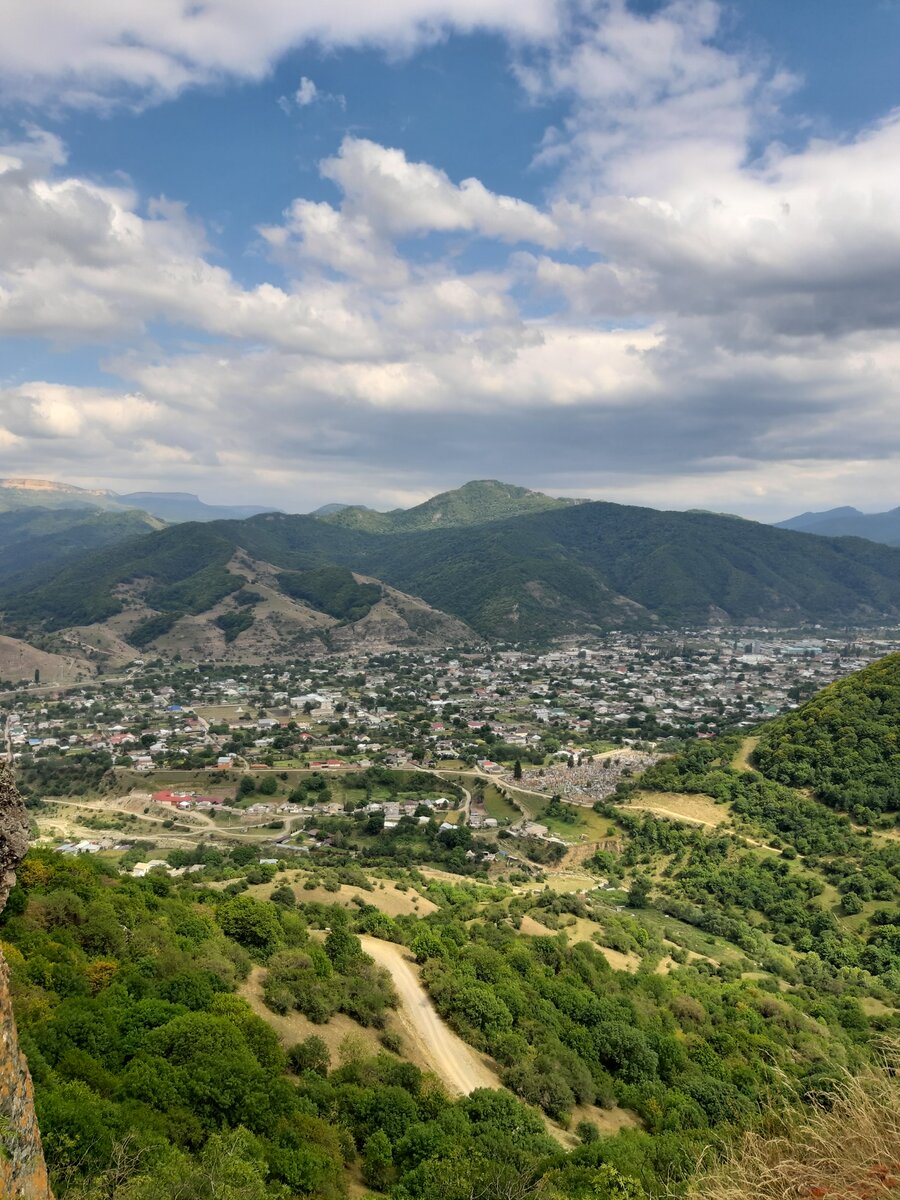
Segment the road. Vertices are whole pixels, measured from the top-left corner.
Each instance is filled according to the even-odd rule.
[[[498,1089],[502,1086],[497,1076],[466,1043],[450,1030],[438,1014],[419,979],[405,947],[364,935],[361,940],[366,953],[390,973],[400,1000],[399,1016],[406,1032],[415,1045],[421,1057],[452,1093],[467,1094],[478,1088]]]

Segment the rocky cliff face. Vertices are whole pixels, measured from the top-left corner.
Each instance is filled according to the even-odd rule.
[[[0,954],[0,1196],[6,1200],[52,1200],[34,1107],[31,1082],[26,1061],[20,1049],[11,1005],[7,964]],[[3,763],[0,767],[0,910],[5,905],[8,894],[15,881],[15,868],[28,848],[28,825],[25,810],[17,791],[11,770]]]

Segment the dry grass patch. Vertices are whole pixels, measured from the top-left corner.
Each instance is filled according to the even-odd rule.
[[[333,1015],[329,1021],[323,1024],[317,1024],[311,1021],[303,1014],[295,1010],[283,1015],[273,1012],[265,1003],[263,996],[263,984],[267,973],[264,967],[255,966],[239,989],[239,994],[250,1006],[276,1033],[283,1047],[287,1048],[313,1035],[320,1037],[328,1048],[334,1066],[338,1065],[342,1047],[349,1037],[354,1044],[358,1043],[367,1055],[376,1055],[381,1049],[377,1030],[363,1027],[346,1014],[338,1013]]]
[[[318,902],[324,904],[338,904],[346,908],[356,908],[356,898],[388,915],[394,917],[406,915],[426,916],[435,911],[438,906],[412,889],[400,891],[392,881],[385,881],[382,888],[377,882],[371,891],[354,885],[341,884],[338,891],[331,891],[321,886],[310,889],[303,887],[304,877],[297,874],[292,885],[298,902]],[[261,884],[250,887],[248,892],[260,899],[269,899],[273,891],[284,883],[291,884],[291,880],[281,874],[270,884]]]
[[[620,1130],[628,1128],[642,1128],[642,1122],[637,1115],[626,1109],[616,1106],[608,1109],[593,1105],[578,1105],[572,1111],[569,1118],[569,1124],[571,1128],[581,1121],[587,1121],[596,1126],[603,1136],[612,1136]]]
[[[626,808],[644,810],[658,816],[667,817],[707,827],[715,827],[727,822],[730,814],[726,806],[716,804],[712,798],[703,794],[692,794],[657,792],[639,792]]]
[[[893,1043],[880,1067],[871,1067],[855,1077],[845,1073],[834,1090],[819,1100],[806,1117],[788,1117],[779,1134],[769,1137],[748,1133],[726,1162],[706,1175],[690,1191],[691,1200],[848,1200],[885,1200],[900,1194],[900,1043]]]
[[[526,914],[521,921],[519,932],[527,936],[533,936],[537,937],[548,936],[554,936],[556,931],[554,931],[531,916]]]
[[[731,765],[735,770],[744,771],[749,771],[755,769],[750,761],[750,757],[759,742],[759,737],[748,737],[743,739],[740,748],[734,758]]]

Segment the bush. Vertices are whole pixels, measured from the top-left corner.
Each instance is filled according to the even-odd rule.
[[[326,1076],[330,1068],[330,1053],[324,1040],[316,1035],[311,1035],[302,1041],[291,1046],[287,1052],[287,1057],[290,1068],[298,1074],[302,1074],[309,1071],[322,1076]]]

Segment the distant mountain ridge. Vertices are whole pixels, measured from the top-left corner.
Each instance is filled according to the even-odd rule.
[[[365,505],[353,505],[335,502],[322,505],[308,515],[348,528],[384,533],[407,532],[423,529],[463,527],[554,508],[566,507],[583,501],[552,497],[539,492],[493,480],[481,480],[468,483],[457,489],[439,494],[412,508],[378,512]],[[140,510],[169,523],[193,521],[240,520],[265,513],[283,511],[272,506],[207,504],[194,493],[143,491],[120,494],[108,489],[91,489],[53,481],[24,478],[0,478],[0,512],[35,507],[50,509],[95,509],[101,511],[123,511]]]
[[[309,516],[321,518],[334,515],[349,508],[356,508],[367,511],[369,506],[361,505],[351,505],[347,503],[337,502],[330,502],[322,505],[309,513]]]
[[[49,509],[74,508],[87,508],[103,510],[123,510],[131,506],[122,504],[114,492],[106,489],[88,489],[54,481],[16,477],[0,478],[0,511],[34,507]]]
[[[807,512],[778,523],[775,527],[793,531],[817,534],[821,536],[836,537],[851,536],[860,537],[883,544],[900,547],[900,507],[885,512],[868,514],[848,505],[821,512]]]
[[[141,509],[171,523],[194,521],[207,521],[227,519],[243,519],[271,511],[279,511],[271,507],[255,505],[210,505],[201,500],[196,494],[180,492],[135,492],[118,496],[119,500],[131,507]]]
[[[543,493],[494,480],[480,480],[467,483],[457,489],[439,494],[409,509],[398,509],[383,513],[361,506],[343,506],[328,514],[317,513],[330,523],[344,527],[375,533],[401,533],[433,529],[466,527],[552,509],[564,508],[583,502],[578,500],[551,497]]]
[[[381,644],[444,644],[475,638],[533,643],[618,629],[738,623],[858,622],[900,618],[900,551],[858,539],[831,539],[795,533],[735,517],[666,511],[585,501],[477,523],[374,532],[311,516],[267,513],[244,520],[178,524],[31,571],[27,588],[0,573],[0,602],[6,631],[25,638],[77,629],[77,639],[112,638],[122,658],[130,647],[209,658],[227,652],[233,662],[249,646],[272,657],[301,651],[306,637],[335,646],[348,637],[381,638]],[[440,512],[472,517],[472,485],[440,497]],[[474,487],[475,500],[484,495],[483,482]]]
[[[13,477],[0,479],[0,513],[28,508],[92,510],[114,512],[141,511],[167,522],[206,521],[226,519],[241,519],[274,510],[270,507],[257,505],[208,505],[192,493],[147,491],[119,494],[107,489],[87,489],[74,485],[45,480]]]

